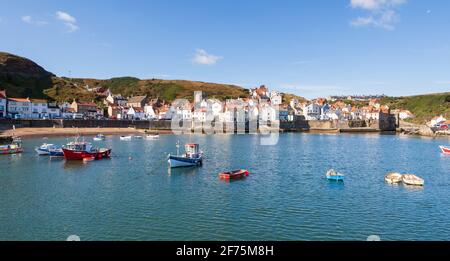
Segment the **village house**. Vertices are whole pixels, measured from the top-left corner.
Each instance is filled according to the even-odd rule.
[[[305,104],[303,109],[303,113],[305,117],[306,120],[317,120],[320,118],[321,106],[316,103],[311,103],[307,105]]]
[[[155,120],[153,119],[158,119],[158,115],[156,105],[155,107],[151,104],[147,104],[144,107],[144,111],[145,117],[146,119]]]
[[[48,103],[48,117],[51,119],[61,118],[61,109],[59,107],[56,102],[52,102]]]
[[[41,99],[30,99],[31,105],[31,118],[36,119],[47,119],[48,117],[48,105],[47,100]]]
[[[98,109],[96,104],[92,102],[77,102],[74,100],[71,105],[71,106],[77,114],[81,114],[87,117],[91,118],[95,118],[97,117]]]
[[[277,105],[281,105],[282,103],[282,96],[279,92],[275,91],[271,91],[270,94],[270,98],[271,104],[277,106]]]
[[[7,108],[8,116],[12,117],[13,118],[25,118],[23,119],[31,118],[31,101],[27,98],[7,98]]]
[[[5,118],[7,114],[7,101],[6,90],[2,90],[1,92],[0,90],[0,118]]]
[[[127,118],[130,119],[137,120],[141,120],[145,118],[145,116],[144,109],[140,107],[130,107],[127,112]]]
[[[399,110],[398,114],[400,119],[403,120],[410,118],[412,118],[415,116],[408,110]]]
[[[113,95],[108,89],[108,94],[105,100],[104,104],[107,105],[111,105],[126,106],[127,101],[128,100],[119,94],[117,95]]]
[[[442,124],[446,122],[446,118],[443,117],[443,115],[439,115],[441,116],[436,116],[432,118],[430,122],[428,124],[429,127],[438,127]]]
[[[144,108],[144,107],[147,102],[147,96],[133,96],[127,100],[126,105],[127,107]]]

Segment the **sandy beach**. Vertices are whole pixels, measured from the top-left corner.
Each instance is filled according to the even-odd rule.
[[[101,133],[106,135],[121,134],[133,134],[138,133],[142,134],[145,133],[145,130],[130,128],[18,128],[15,130],[5,130],[0,132],[0,136],[18,136],[22,137],[43,136],[70,136],[79,134],[80,135],[95,135]],[[149,130],[148,132],[153,133],[168,134],[173,132],[170,130]]]

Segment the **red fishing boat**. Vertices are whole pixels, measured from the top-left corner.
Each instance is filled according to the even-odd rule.
[[[248,170],[240,169],[238,170],[236,170],[227,172],[223,172],[219,173],[220,180],[221,179],[227,180],[243,178],[249,175],[249,171]]]
[[[93,147],[91,143],[83,141],[75,141],[69,143],[62,148],[63,153],[66,160],[81,160],[95,158],[93,159],[97,160],[110,157],[111,149],[101,148],[97,148]]]
[[[450,155],[450,147],[440,146],[439,146],[443,154],[445,154]]]

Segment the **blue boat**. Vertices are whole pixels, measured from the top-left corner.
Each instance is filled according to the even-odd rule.
[[[45,143],[38,147],[34,150],[39,154],[37,155],[50,155],[50,150],[58,149],[56,148],[58,147],[53,144],[49,144]]]
[[[344,181],[344,174],[334,171],[336,170],[331,169],[327,171],[326,176],[329,181],[333,181],[342,182]]]
[[[198,166],[202,165],[202,162],[203,154],[199,149],[199,144],[186,144],[185,147],[186,153],[180,156],[178,154],[179,145],[177,142],[177,156],[174,156],[169,154],[168,157],[168,162],[171,168],[182,167]]]
[[[56,148],[54,149],[50,149],[49,152],[49,156],[52,157],[64,157],[64,154],[62,149],[60,148]]]

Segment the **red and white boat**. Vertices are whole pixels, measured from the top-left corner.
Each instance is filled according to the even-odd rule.
[[[443,154],[445,154],[450,155],[450,147],[440,146],[439,146]]]
[[[63,153],[66,160],[76,160],[93,159],[97,160],[110,157],[111,149],[101,148],[97,148],[93,147],[91,143],[83,141],[75,141],[69,143],[62,148]]]

